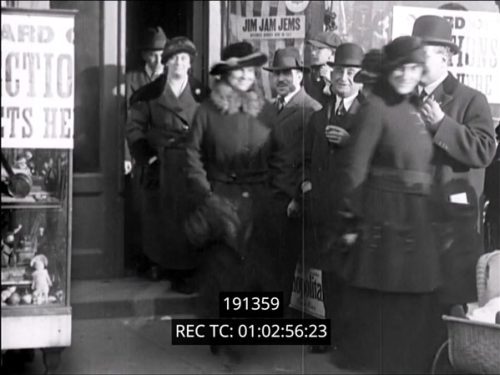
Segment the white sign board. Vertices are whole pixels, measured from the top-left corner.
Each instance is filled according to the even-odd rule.
[[[239,17],[237,25],[237,35],[239,40],[268,39],[305,39],[305,15],[294,15],[292,16],[260,17]]]
[[[450,70],[459,81],[484,93],[490,103],[500,103],[500,32],[498,31],[500,23],[500,14],[488,12],[442,10],[430,8],[395,6],[393,10],[393,21],[392,34],[393,38],[404,35],[411,35],[415,19],[423,15],[436,15],[447,19],[452,25],[453,42],[460,47],[460,52],[454,56]]]
[[[6,14],[1,17],[2,28],[1,55],[1,134],[2,148],[49,148],[66,149],[73,148],[74,117],[74,20],[72,16],[28,14]]]
[[[290,307],[298,310],[318,318],[325,318],[325,311],[322,275],[322,271],[318,269],[309,268],[303,273],[302,267],[299,262],[296,267],[290,303]]]

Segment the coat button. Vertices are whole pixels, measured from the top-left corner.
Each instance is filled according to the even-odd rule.
[[[245,190],[242,194],[242,197],[247,198],[251,197],[250,196],[250,193],[246,191]]]

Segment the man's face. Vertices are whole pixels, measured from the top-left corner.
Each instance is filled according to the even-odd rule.
[[[146,64],[151,70],[155,76],[158,75],[162,74],[163,70],[163,66],[161,62],[162,52],[164,51],[160,50],[147,50],[142,53],[143,60],[144,60]]]
[[[362,84],[354,82],[354,77],[358,71],[362,70],[360,67],[356,67],[334,66],[332,73],[332,86],[334,93],[343,98],[350,97],[358,93],[361,88]]]
[[[323,63],[323,64],[327,62],[328,61],[333,62],[334,60],[334,52],[332,49],[328,48],[316,48],[311,51],[312,59],[314,61],[318,61]]]
[[[430,45],[424,47],[424,49],[426,58],[423,75],[421,81],[424,86],[430,84],[434,82],[438,79],[446,72],[448,68],[447,63],[447,57],[442,47]]]
[[[277,93],[281,96],[285,96],[295,91],[300,85],[303,77],[303,73],[296,69],[288,69],[274,72],[273,76],[273,80]]]

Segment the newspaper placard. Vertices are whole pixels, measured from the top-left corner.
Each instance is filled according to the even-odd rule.
[[[298,310],[318,318],[325,318],[325,311],[322,275],[322,271],[317,269],[311,268],[305,269],[303,274],[302,264],[298,263],[296,267],[290,303],[290,307]]]
[[[393,20],[392,37],[395,38],[402,35],[411,35],[415,19],[423,15],[435,15],[443,17],[451,23],[452,27],[453,42],[460,47],[460,52],[453,57],[450,70],[459,81],[482,92],[487,98],[490,103],[500,103],[500,34],[497,29],[500,24],[500,13],[487,12],[443,10],[430,8],[395,6],[393,10]]]
[[[294,15],[292,16],[260,17],[238,17],[237,28],[237,35],[239,40],[270,39],[304,39],[306,30],[305,25],[305,15]]]
[[[1,85],[2,98],[1,103],[1,134],[2,148],[45,148],[68,149],[73,148],[74,117],[74,20],[72,16],[28,14],[8,14],[2,14]]]

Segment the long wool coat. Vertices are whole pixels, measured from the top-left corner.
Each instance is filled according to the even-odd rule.
[[[433,178],[434,167],[433,162],[434,151],[432,138],[418,112],[418,108],[409,99],[398,95],[387,85],[378,88],[382,96],[375,95],[363,104],[353,120],[356,124],[351,139],[339,161],[339,193],[350,200],[350,207],[360,219],[360,238],[350,250],[350,268],[346,271],[347,279],[352,286],[385,292],[416,293],[434,292],[440,285],[441,279],[436,227]]]
[[[193,117],[198,105],[188,84],[179,97],[175,96],[167,83],[164,75],[157,80],[142,89],[133,97],[127,125],[127,139],[132,151],[135,143],[144,139],[155,152],[159,160],[159,168],[155,165],[142,167],[143,205],[142,223],[143,231],[143,250],[150,259],[164,268],[181,270],[194,268],[196,264],[196,253],[189,249],[183,229],[183,223],[189,210],[189,199],[186,187],[186,140],[190,130]],[[159,179],[159,186],[151,186],[151,179]]]
[[[446,114],[433,137],[436,154],[436,178],[442,187],[442,194],[441,198],[444,203],[442,234],[442,260],[444,276],[444,284],[441,297],[443,302],[449,304],[464,303],[476,301],[475,267],[479,256],[484,252],[482,214],[485,169],[494,158],[496,144],[491,112],[486,97],[478,91],[459,83],[451,74],[432,93]]]
[[[218,291],[243,290],[249,288],[251,273],[248,258],[255,259],[256,254],[250,250],[250,244],[262,229],[261,223],[269,197],[269,173],[268,162],[270,151],[270,127],[260,117],[264,102],[263,97],[254,91],[242,93],[236,91],[223,81],[219,81],[215,85],[209,98],[202,103],[195,116],[187,150],[187,173],[190,189],[197,198],[198,205],[203,205],[206,198],[212,194],[216,194],[233,206],[237,214],[239,225],[237,229],[236,239],[231,246],[216,243],[203,249],[199,275],[202,310],[199,314],[212,316],[217,310]]]

